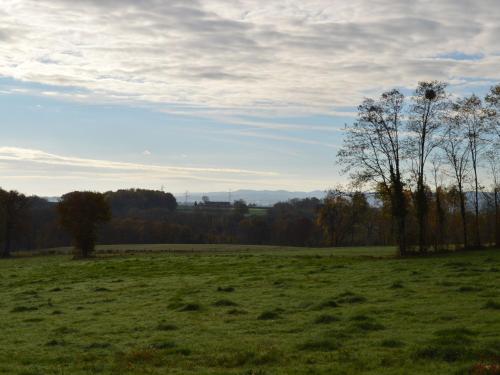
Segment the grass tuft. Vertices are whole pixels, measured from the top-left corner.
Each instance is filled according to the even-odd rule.
[[[219,292],[234,292],[235,290],[235,288],[231,286],[226,286],[228,287],[218,287],[217,290]]]
[[[11,313],[16,313],[29,312],[38,310],[38,307],[32,306],[15,306],[11,311]]]
[[[385,328],[382,324],[371,321],[364,321],[360,322],[356,322],[354,325],[356,328],[362,331],[375,331],[384,330]]]
[[[242,309],[231,309],[227,311],[227,314],[232,315],[243,315],[247,314],[247,311]]]
[[[316,351],[325,352],[334,351],[340,348],[341,345],[336,341],[331,339],[321,339],[317,340],[310,340],[298,346],[299,350],[306,351]]]
[[[87,350],[88,350],[107,349],[111,347],[111,344],[106,342],[94,342],[83,347]]]
[[[390,287],[392,289],[399,289],[404,288],[404,285],[402,281],[396,281],[392,283]]]
[[[447,362],[453,362],[470,359],[474,356],[472,345],[474,342],[471,337],[474,333],[466,328],[455,328],[436,331],[435,336],[427,345],[419,349],[415,353],[416,357],[423,359],[439,360]]]
[[[260,314],[257,319],[260,320],[272,320],[279,319],[280,317],[280,315],[278,311],[274,310],[269,310],[271,311],[265,311]]]
[[[156,329],[159,331],[173,331],[178,329],[178,327],[176,325],[162,322],[160,323],[159,323]]]
[[[200,311],[201,309],[201,305],[197,303],[187,303],[189,304],[186,304],[181,308],[178,310],[184,312],[189,312]]]
[[[404,346],[405,345],[404,342],[401,341],[396,339],[385,339],[381,342],[380,346],[387,348],[400,348]]]
[[[366,302],[366,298],[348,291],[343,293],[339,295],[338,302],[341,303],[354,304]]]
[[[327,314],[323,314],[319,316],[314,320],[315,325],[316,324],[328,324],[339,321],[341,319],[336,316],[331,315]]]
[[[330,308],[334,308],[339,307],[339,305],[335,299],[330,299],[321,303],[319,306],[320,309]]]
[[[232,307],[237,306],[237,303],[234,302],[230,300],[226,299],[220,299],[222,300],[217,300],[213,305],[217,307]]]
[[[458,289],[458,292],[477,292],[482,290],[482,288],[470,286],[463,286]]]
[[[58,340],[54,339],[49,341],[46,343],[46,346],[64,346],[67,344],[62,340]]]
[[[490,300],[485,303],[484,308],[487,309],[500,310],[500,303],[492,300]]]
[[[96,287],[95,289],[94,287],[94,292],[109,292],[110,290],[110,289],[103,287]]]
[[[177,346],[174,342],[170,341],[167,341],[163,342],[157,342],[150,345],[151,348],[158,350],[163,350],[175,348]]]

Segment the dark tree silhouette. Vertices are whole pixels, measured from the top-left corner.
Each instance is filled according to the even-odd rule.
[[[80,192],[77,191],[63,195],[57,207],[61,225],[72,237],[75,248],[75,258],[86,258],[90,256],[94,250],[95,244],[97,237],[97,230],[98,224],[111,220],[111,209],[103,194],[95,192]]]
[[[382,94],[378,100],[366,99],[358,108],[358,121],[354,123],[352,127],[347,128],[344,144],[338,155],[340,163],[345,166],[344,172],[351,172],[351,177],[356,183],[361,184],[372,182],[383,185],[391,199],[392,215],[396,222],[398,243],[400,255],[407,254],[406,231],[407,201],[405,196],[402,169],[402,149],[403,143],[401,138],[404,100],[404,95],[396,89]]]
[[[409,147],[409,154],[415,170],[416,180],[416,191],[415,196],[417,220],[418,224],[418,237],[419,251],[423,252],[427,250],[426,237],[426,230],[428,206],[425,182],[425,167],[427,160],[433,151],[439,145],[441,138],[439,134],[442,124],[442,120],[448,105],[445,90],[446,84],[438,81],[432,81],[430,82],[420,82],[413,96],[408,125],[408,129],[410,133],[408,145]]]
[[[7,191],[0,189],[0,218],[2,225],[3,248],[0,256],[5,258],[10,257],[12,242],[22,226],[28,206],[29,200],[26,196],[16,191]]]
[[[243,216],[249,213],[249,208],[245,201],[242,199],[234,201],[233,206],[233,208],[234,212],[238,215]]]
[[[170,193],[155,190],[135,189],[130,189],[126,190],[122,189],[115,192],[106,192],[105,195],[111,207],[114,216],[121,215],[128,215],[142,211],[149,210],[163,210],[169,212],[174,211],[177,207],[177,202],[174,196]]]

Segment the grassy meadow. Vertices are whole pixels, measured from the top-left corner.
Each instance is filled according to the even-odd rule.
[[[313,249],[218,245],[132,245],[99,247],[97,259],[76,262],[68,255],[18,257],[0,261],[0,374],[34,375],[127,374],[432,374],[486,374],[495,371],[491,366],[500,363],[500,251],[471,252],[412,259],[396,259],[391,248]],[[65,253],[68,249],[52,249],[52,253]]]

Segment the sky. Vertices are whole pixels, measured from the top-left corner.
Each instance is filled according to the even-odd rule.
[[[250,189],[323,190],[346,181],[334,157],[342,143],[344,125],[354,122],[356,107],[364,97],[373,97],[394,86],[409,94],[420,80],[445,80],[453,94],[483,94],[492,85],[500,82],[500,0],[306,0],[77,0],[0,0],[0,187],[52,197],[73,190],[115,190],[119,188],[160,188],[177,193]]]

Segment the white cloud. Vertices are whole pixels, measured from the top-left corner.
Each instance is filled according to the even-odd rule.
[[[482,85],[500,80],[500,28],[498,24],[499,0],[400,0],[317,0],[301,1],[237,0],[229,2],[224,0],[142,0],[3,0],[0,15],[0,75],[16,79],[79,88],[74,92],[48,91],[47,95],[61,95],[79,100],[115,100],[217,109],[264,110],[287,112],[304,110],[329,113],[336,107],[356,105],[362,96],[394,86],[413,87],[418,80],[439,79],[459,82],[482,77]],[[458,56],[482,56],[475,60],[445,59],[440,58],[454,53]]]
[[[150,156],[151,154],[152,153],[148,150],[144,150],[142,153],[142,155],[146,156]]]
[[[98,170],[119,171],[125,171],[143,173],[153,173],[165,177],[187,177],[196,177],[196,174],[211,174],[261,176],[277,176],[277,172],[228,168],[186,167],[173,166],[153,165],[92,159],[68,156],[63,156],[45,152],[40,150],[12,147],[0,147],[0,161],[13,163],[20,162],[34,164],[39,164],[47,166],[78,168],[89,168]]]

